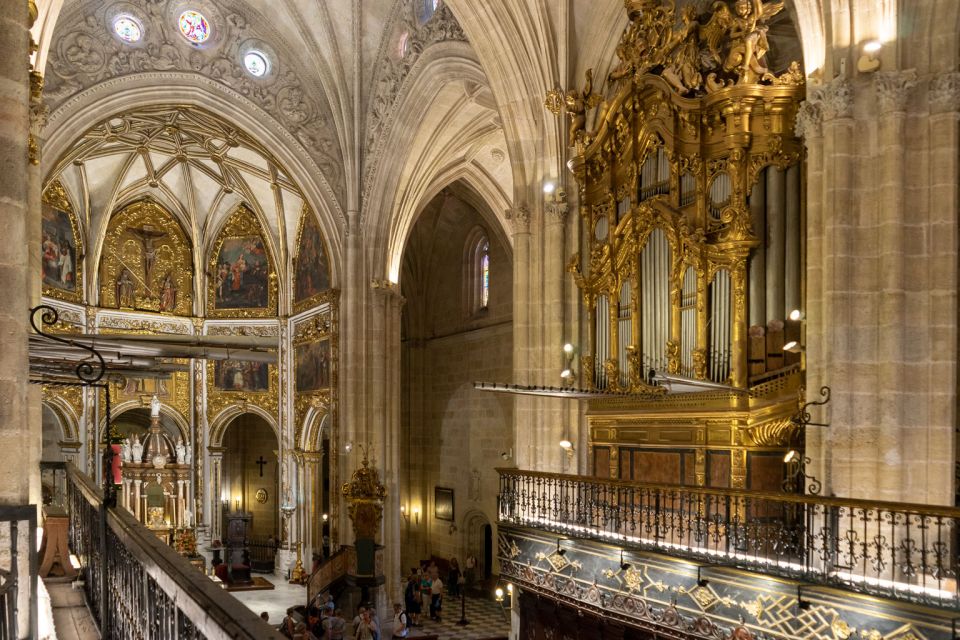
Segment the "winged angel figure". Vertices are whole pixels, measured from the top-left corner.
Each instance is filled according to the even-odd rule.
[[[720,48],[725,38],[730,38],[730,48],[722,62],[724,71],[737,75],[737,84],[753,84],[763,80],[774,80],[773,76],[763,62],[764,58],[770,47],[766,34],[768,30],[767,22],[784,8],[784,1],[764,4],[763,0],[736,0],[732,13],[724,2],[715,2],[713,6],[714,12],[710,20],[701,30],[701,35],[713,60],[719,64],[721,60]]]

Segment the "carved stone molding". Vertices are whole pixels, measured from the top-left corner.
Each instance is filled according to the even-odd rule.
[[[515,208],[505,211],[505,217],[511,223],[513,234],[522,234],[530,232],[530,213],[526,205],[521,205]]]
[[[904,111],[911,92],[917,86],[917,73],[913,69],[902,71],[879,72],[875,74],[875,86],[878,102],[879,112],[883,114]]]
[[[269,21],[247,9],[248,15],[232,11],[217,11],[208,17],[215,22],[213,41],[200,48],[193,47],[180,36],[170,18],[176,13],[177,0],[131,0],[130,9],[144,23],[143,40],[132,45],[123,42],[110,33],[110,12],[116,7],[104,0],[91,0],[73,5],[60,16],[54,35],[44,96],[55,109],[70,98],[104,81],[132,74],[179,71],[203,76],[238,92],[275,118],[303,145],[342,195],[344,189],[343,160],[332,123],[332,113],[321,88],[305,82],[306,70],[298,68],[297,52],[283,50],[283,38],[269,27]],[[271,55],[272,71],[262,78],[253,78],[242,66],[243,51],[252,41]]]
[[[797,113],[795,121],[795,132],[797,136],[807,141],[811,138],[822,135],[821,126],[823,119],[823,93],[822,89],[809,89],[807,98],[800,106]]]
[[[565,196],[559,195],[556,200],[547,202],[544,207],[547,218],[547,222],[553,224],[564,224],[566,220],[569,210],[569,205],[565,200]]]
[[[853,89],[849,80],[844,77],[839,77],[826,84],[821,90],[822,116],[824,121],[842,118],[848,118],[852,116],[854,100]]]
[[[420,3],[399,3],[407,15],[394,16],[394,24],[399,23],[399,27],[388,27],[385,31],[386,35],[376,58],[379,62],[367,109],[365,143],[369,158],[365,172],[363,192],[366,200],[373,176],[385,151],[385,142],[394,119],[394,108],[406,85],[412,70],[422,55],[430,46],[443,42],[467,42],[467,37],[449,7],[444,3],[440,3],[435,13],[423,24],[419,24],[417,9]],[[393,36],[406,32],[403,55],[398,57],[389,51],[397,42]]]
[[[954,111],[960,111],[960,72],[948,72],[934,76],[931,80],[928,91],[928,100],[931,113],[942,113]]]

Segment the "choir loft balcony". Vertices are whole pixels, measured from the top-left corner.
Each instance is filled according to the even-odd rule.
[[[960,621],[960,593],[957,582],[960,508],[862,501],[795,494],[658,485],[500,468],[498,542],[502,579],[519,587],[520,627],[545,626],[575,610],[578,626],[601,625],[600,637],[741,638],[848,638],[956,640]],[[580,628],[581,636],[599,631]]]

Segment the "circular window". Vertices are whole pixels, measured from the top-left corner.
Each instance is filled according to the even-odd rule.
[[[122,40],[129,43],[134,43],[140,41],[143,35],[143,31],[139,21],[132,17],[127,15],[120,15],[115,18],[113,22],[113,28],[116,35]]]
[[[250,51],[244,55],[243,61],[246,69],[251,75],[258,77],[264,76],[268,69],[268,64],[266,56],[262,53],[258,51]]]
[[[192,43],[200,44],[208,40],[210,33],[210,26],[206,18],[199,12],[195,10],[187,10],[180,15],[178,23],[179,28],[183,36]]]

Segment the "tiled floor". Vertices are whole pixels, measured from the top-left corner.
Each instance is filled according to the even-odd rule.
[[[510,626],[509,610],[500,607],[494,600],[467,597],[465,614],[469,624],[465,626],[457,626],[461,613],[460,602],[450,599],[445,603],[441,623],[432,621],[426,613],[421,618],[424,627],[417,629],[430,634],[436,633],[441,640],[472,640],[508,637]]]

